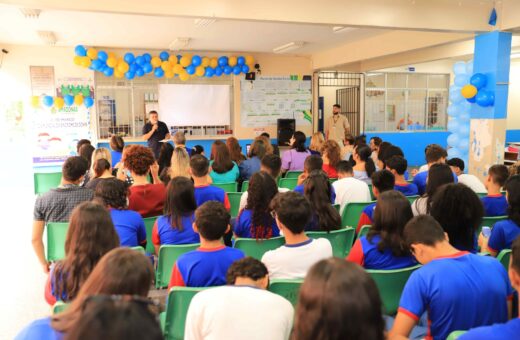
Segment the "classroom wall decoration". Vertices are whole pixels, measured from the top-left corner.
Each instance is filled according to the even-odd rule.
[[[208,57],[204,56],[187,54],[183,55],[175,55],[165,51],[160,52],[157,56],[153,56],[149,53],[145,53],[141,55],[136,55],[130,51],[121,56],[114,53],[96,49],[92,47],[86,47],[82,45],[75,46],[75,56],[73,60],[76,65],[104,74],[106,77],[125,78],[130,81],[136,77],[142,77],[148,74],[152,74],[157,78],[165,78],[170,79],[177,76],[181,81],[186,81],[193,77],[204,77],[208,78],[231,74],[238,75],[247,73],[254,69],[255,61],[253,57],[249,55],[245,56],[230,56]]]

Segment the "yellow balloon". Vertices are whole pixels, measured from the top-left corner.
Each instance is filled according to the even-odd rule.
[[[117,67],[118,71],[122,73],[128,72],[129,68],[129,67],[128,63],[127,63],[123,61],[119,62],[119,63]]]
[[[64,106],[64,99],[60,97],[56,97],[54,100],[54,107],[58,109],[62,109]]]
[[[201,65],[204,67],[206,67],[210,65],[210,59],[208,57],[204,57],[203,56]]]
[[[81,66],[86,67],[84,68],[88,68],[91,64],[91,59],[88,57],[80,57],[82,58],[81,62]]]
[[[177,56],[175,55],[170,55],[168,61],[169,61],[171,65],[176,65],[178,63]]]
[[[84,98],[82,94],[79,94],[75,95],[74,99],[74,103],[75,105],[79,105],[83,104],[83,102]]]
[[[31,106],[35,108],[38,108],[40,105],[40,97],[38,96],[32,96],[31,99]]]
[[[161,63],[161,67],[165,72],[171,70],[172,67],[169,61],[164,61]]]
[[[256,64],[252,63],[251,64],[247,64],[248,68],[249,66],[250,72],[252,72],[254,71],[254,65]]]
[[[117,64],[117,59],[114,57],[109,57],[107,60],[107,65],[112,68],[114,68]]]
[[[247,65],[253,64],[254,66],[255,61],[253,57],[249,55],[245,57],[245,61]]]
[[[87,51],[87,56],[91,59],[97,59],[98,55],[98,51],[94,48],[89,48]]]
[[[108,52],[108,58],[113,58],[117,59],[117,55],[113,52]]]
[[[210,62],[210,66],[213,68],[216,68],[218,65],[218,59],[216,58],[211,58]]]
[[[478,91],[478,89],[473,85],[470,84],[466,85],[461,89],[461,93],[464,98],[469,99],[475,97]]]
[[[82,57],[80,56],[75,56],[73,60],[75,65],[81,66],[82,62]]]
[[[180,60],[180,64],[184,67],[186,67],[190,65],[191,63],[191,57],[186,56],[182,56]]]
[[[151,59],[151,63],[154,68],[161,66],[161,59],[159,57],[155,56]]]
[[[197,68],[196,66],[196,70],[195,74],[200,77],[204,76],[205,72],[205,68],[202,66],[198,66]]]
[[[173,67],[173,72],[176,74],[180,74],[184,69],[180,64],[175,64]]]
[[[228,58],[228,62],[229,66],[233,67],[236,66],[237,62],[237,58],[238,57],[232,56]]]
[[[181,72],[179,75],[179,79],[182,81],[187,81],[189,78],[189,74],[188,76],[187,72],[183,71],[185,72]]]
[[[168,69],[164,74],[167,79],[170,79],[174,77],[174,73],[172,69]]]

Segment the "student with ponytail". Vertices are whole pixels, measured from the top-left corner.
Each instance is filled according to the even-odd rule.
[[[96,187],[102,181],[107,179],[111,179],[115,178],[112,173],[112,170],[110,162],[107,159],[101,158],[95,161],[92,167],[93,176],[90,180],[86,185],[86,187],[95,191]]]
[[[368,184],[372,183],[370,179],[372,175],[376,170],[375,165],[371,156],[372,152],[369,146],[365,145],[359,145],[354,149],[353,156],[353,160],[356,162],[353,168],[354,172],[354,177],[365,182]]]
[[[304,182],[304,195],[310,202],[312,214],[312,218],[305,228],[306,231],[327,231],[336,230],[341,228],[341,217],[336,209],[331,205],[331,195],[333,190],[326,173],[321,170],[313,170]]]

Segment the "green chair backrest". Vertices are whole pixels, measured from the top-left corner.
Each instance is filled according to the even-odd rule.
[[[339,214],[340,212],[340,208],[341,210],[340,204],[333,204],[333,206],[338,212]]]
[[[156,217],[151,217],[143,218],[146,230],[147,237],[146,252],[151,254],[155,254],[155,249],[152,240],[152,232],[155,222],[159,216],[154,216]]]
[[[329,178],[329,180],[330,184],[331,184],[338,180],[338,178]]]
[[[228,183],[213,183],[212,185],[220,188],[224,190],[224,191],[228,193],[231,192],[237,192],[238,184],[237,182],[230,182]]]
[[[156,272],[156,288],[160,288],[167,287],[169,283],[171,276],[172,269],[175,263],[180,256],[187,252],[192,251],[198,248],[201,244],[195,244],[173,245],[162,245],[159,250]]]
[[[243,181],[242,183],[241,192],[246,192],[248,189],[249,185],[249,181]]]
[[[246,256],[250,256],[259,260],[261,260],[262,257],[267,251],[276,249],[281,246],[285,244],[285,238],[281,236],[268,239],[261,239],[259,240],[247,238],[236,238],[233,247],[242,250]]]
[[[57,261],[63,259],[65,256],[65,242],[69,224],[68,222],[51,222],[47,224],[47,261]]]
[[[373,186],[372,184],[368,184],[369,189],[371,197],[371,198],[374,202],[376,200],[375,196],[373,192]]]
[[[304,172],[302,171],[288,171],[286,174],[285,178],[297,178]]]
[[[385,315],[395,315],[399,306],[400,299],[405,285],[412,272],[420,268],[420,264],[416,266],[394,270],[367,270],[367,271],[376,283],[383,303],[384,311]]]
[[[480,198],[487,196],[487,192],[482,192],[484,193],[477,193],[477,194],[479,197]]]
[[[421,196],[417,195],[414,195],[412,196],[406,196],[406,197],[410,204],[413,204],[415,201],[416,200]]]
[[[370,230],[371,226],[372,225],[363,225],[360,229],[360,230],[357,237],[358,239],[362,237],[362,236],[366,236]]]
[[[298,178],[280,178],[279,183],[279,187],[284,188],[286,188],[290,190],[294,190],[294,189],[297,185]]]
[[[500,221],[507,220],[508,218],[508,216],[497,216],[495,217],[483,217],[482,221],[478,229],[477,230],[477,236],[481,233],[482,229],[483,226],[487,226],[491,228],[495,225],[494,224]]]
[[[51,189],[59,186],[61,182],[62,175],[60,171],[55,173],[34,173],[34,190],[35,194],[45,193]]]
[[[510,259],[512,251],[511,249],[504,249],[500,251],[500,252],[497,256],[497,260],[503,265],[507,272],[509,267]]]
[[[242,192],[229,192],[228,194],[228,198],[230,203],[231,209],[230,211],[231,217],[237,217],[239,212],[240,202],[242,196]]]
[[[456,340],[462,335],[467,332],[465,331],[454,331],[450,333],[446,340]]]
[[[359,202],[352,203],[348,203],[345,207],[342,214],[342,226],[350,226],[356,228],[358,224],[361,215],[364,208],[370,204],[375,202],[376,201],[370,202],[357,203]]]
[[[349,227],[345,228],[328,232],[322,231],[314,231],[306,233],[308,237],[315,239],[321,238],[325,238],[329,240],[332,246],[333,250],[333,255],[336,257],[343,258],[348,255],[352,246],[355,235],[355,228]]]
[[[145,254],[145,249],[141,246],[137,246],[133,247],[130,247],[130,249],[140,252],[144,254]]]
[[[204,287],[200,288],[188,287],[173,287],[170,291],[168,296],[164,326],[164,338],[167,340],[180,340],[184,339],[185,328],[187,312],[192,299],[197,293],[205,289]]]
[[[303,282],[303,279],[293,279],[289,280],[289,279],[284,280],[280,279],[273,279],[270,283],[268,289],[271,292],[281,296],[288,300],[294,307],[297,304],[300,287]]]
[[[57,301],[52,307],[52,315],[55,315],[60,313],[64,311],[69,307],[69,303],[66,303],[62,301]]]

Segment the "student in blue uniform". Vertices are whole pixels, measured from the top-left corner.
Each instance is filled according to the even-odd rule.
[[[439,164],[444,164],[446,160],[447,154],[446,150],[439,145],[433,144],[427,147],[425,151],[425,155],[427,163],[428,169],[434,164],[441,163]],[[428,171],[423,171],[416,174],[413,180],[413,182],[418,188],[419,195],[423,195],[426,190],[426,184],[428,175]],[[454,182],[457,182],[456,176],[457,175],[453,174],[454,178]]]
[[[507,215],[508,203],[505,196],[501,192],[502,188],[505,184],[509,176],[508,168],[503,164],[491,166],[488,171],[488,175],[484,184],[487,191],[487,195],[481,198],[485,211],[485,216],[491,217],[496,216],[503,216]]]
[[[390,171],[386,170],[382,170],[375,172],[372,176],[372,190],[376,199],[384,192],[394,189],[395,181],[395,177]],[[363,225],[372,225],[373,221],[373,216],[376,205],[376,203],[371,203],[363,209],[363,211],[360,217],[356,231],[357,234]]]
[[[410,183],[406,181],[405,177],[405,173],[408,165],[407,161],[404,157],[400,156],[393,156],[386,161],[386,168],[391,171],[395,178],[395,184],[394,189],[401,192],[406,196],[413,196],[418,195],[418,188],[414,183]]]
[[[222,203],[229,212],[230,209],[230,203],[226,192],[222,189],[211,185],[210,179],[208,175],[209,169],[209,163],[208,159],[201,155],[194,155],[190,160],[190,173],[194,182],[194,190],[197,207],[208,201],[214,200]]]
[[[323,166],[323,162],[322,158],[318,155],[311,155],[305,159],[304,164],[304,169],[302,174],[298,178],[298,185],[292,190],[304,195],[306,180],[312,172],[318,170],[322,170]],[[336,196],[335,192],[333,188],[331,188],[331,204],[334,204]]]

